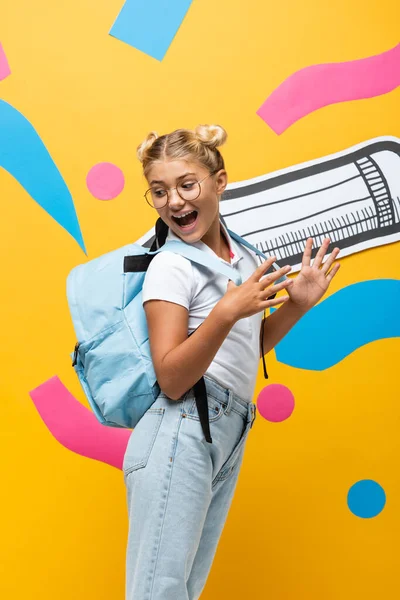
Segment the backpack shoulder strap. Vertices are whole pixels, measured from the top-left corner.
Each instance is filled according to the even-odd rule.
[[[265,259],[269,258],[263,253],[254,246],[237,234],[231,230],[227,229],[228,232],[231,237],[240,244],[247,247],[258,255]],[[278,283],[283,281],[288,278],[284,275],[275,282]],[[275,262],[272,265],[273,269],[277,270],[281,267]]]
[[[157,250],[147,254],[155,254],[162,251],[170,251],[183,256],[191,261],[206,267],[225,276],[235,282],[236,285],[240,285],[242,281],[241,277],[238,271],[209,254],[189,244],[175,240],[170,240]]]

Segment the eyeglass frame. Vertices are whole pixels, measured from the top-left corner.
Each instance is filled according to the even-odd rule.
[[[147,199],[148,192],[151,192],[151,187],[147,189],[144,195],[146,201],[148,205],[157,210],[166,207],[169,202],[169,192],[175,190],[176,190],[178,195],[182,200],[186,201],[186,199],[182,197],[178,190],[179,185],[171,188],[164,188],[167,193],[167,199],[164,205],[157,207],[153,206]],[[202,179],[196,182],[199,187],[199,194],[193,199],[189,202],[197,200],[201,194],[201,183],[208,178],[216,174],[220,169],[211,172]]]

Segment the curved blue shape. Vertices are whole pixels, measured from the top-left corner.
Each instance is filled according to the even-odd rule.
[[[277,360],[287,365],[302,369],[320,371],[331,367],[362,346],[376,340],[387,338],[400,337],[400,280],[378,279],[353,284],[340,290],[311,309],[292,329],[275,348]],[[377,307],[377,299],[383,301]]]
[[[60,173],[38,134],[30,123],[20,112],[4,101],[0,99],[0,165],[18,181],[32,198],[72,236],[86,253],[85,246],[71,195]]]

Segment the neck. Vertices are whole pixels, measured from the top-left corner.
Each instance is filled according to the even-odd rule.
[[[201,241],[207,245],[210,249],[214,251],[216,255],[230,263],[230,254],[229,245],[227,240],[223,232],[219,218],[219,214],[218,213],[216,219],[214,220],[206,234],[202,237]]]

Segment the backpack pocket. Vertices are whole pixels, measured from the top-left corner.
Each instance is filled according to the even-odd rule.
[[[165,407],[155,407],[147,410],[134,429],[129,439],[125,453],[123,463],[123,472],[125,477],[132,472],[146,467],[157,437],[158,432],[160,428],[165,411]]]
[[[100,332],[91,339],[80,344],[78,351],[81,383],[85,383],[87,395],[92,405],[96,407],[96,415],[100,414],[106,424],[113,424],[121,427],[134,428],[145,412],[155,402],[157,390],[153,389],[155,380],[152,363],[137,345],[135,338],[125,319],[123,319],[110,327]]]

